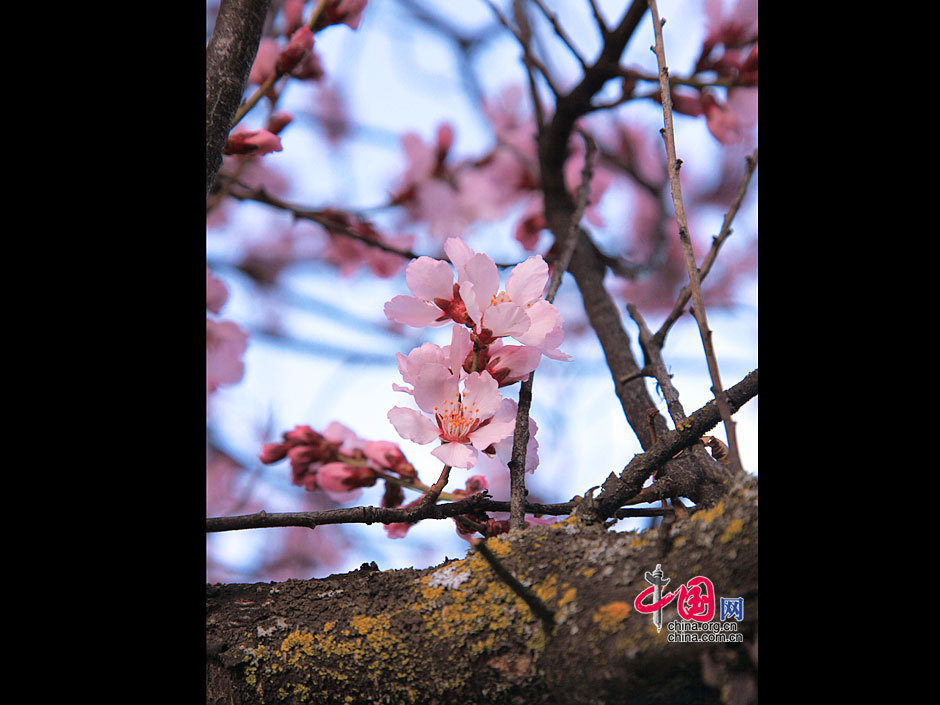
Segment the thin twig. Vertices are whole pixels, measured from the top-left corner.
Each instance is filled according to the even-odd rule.
[[[655,0],[649,0],[656,42],[654,49],[658,62],[664,117],[664,127],[661,133],[664,139],[667,155],[667,163],[680,239],[690,280],[691,290],[695,308],[694,313],[698,325],[712,384],[712,388],[724,425],[734,469],[738,471],[742,469],[736,441],[735,426],[722,385],[711,338],[712,334],[708,327],[704,301],[702,296],[699,270],[696,265],[687,218],[684,206],[679,175],[680,162],[676,156],[675,139],[668,73],[663,44],[662,25]]]
[[[474,549],[483,556],[498,577],[516,593],[529,607],[533,614],[541,620],[544,629],[547,634],[551,633],[555,625],[554,612],[545,605],[531,589],[524,585],[504,566],[487,546],[485,539],[477,539],[472,542]]]
[[[568,48],[575,57],[581,66],[583,70],[587,71],[589,67],[588,64],[558,20],[557,15],[547,8],[541,0],[533,0],[534,4],[538,7],[551,24],[556,34]]]
[[[731,225],[744,199],[752,176],[758,164],[758,150],[756,149],[746,160],[746,171],[735,197],[729,209],[724,216],[722,227],[718,235],[713,238],[711,246],[700,268],[700,280],[704,280],[710,271],[722,245],[733,231]],[[683,313],[688,302],[691,297],[691,287],[687,284],[681,291],[674,307],[657,332],[653,335],[653,339],[660,348],[664,345],[666,336],[670,328]]]
[[[570,222],[570,226],[566,241],[562,244],[561,251],[554,264],[551,279],[545,297],[547,301],[553,302],[565,271],[566,271],[577,245],[581,219],[589,201],[590,186],[593,175],[593,158],[597,151],[596,143],[587,132],[578,130],[585,143],[585,159],[577,194],[576,206]]]
[[[444,466],[438,480],[427,492],[420,500],[420,505],[424,506],[437,504],[436,503],[448,481],[451,468],[448,464]]]
[[[526,38],[515,28],[510,23],[499,9],[495,6],[491,0],[485,0],[500,22],[516,39],[520,44],[524,53],[523,59],[525,64],[530,64],[538,69],[552,92],[556,97],[562,95],[554,83],[549,72],[542,62],[532,54],[531,49]]]
[[[646,362],[644,369],[648,369],[651,375],[656,379],[667,405],[671,417],[676,425],[680,424],[686,417],[682,406],[679,400],[678,390],[673,385],[669,374],[661,355],[661,349],[654,339],[642,315],[634,304],[628,304],[627,309],[632,319],[636,322],[639,329],[638,341],[643,351]]]
[[[235,115],[230,129],[235,127],[241,120],[260,100],[284,74],[276,68],[272,75],[268,77],[264,83],[258,87],[249,99],[240,105]],[[319,0],[313,11],[311,16],[307,23],[307,27],[312,31],[326,3],[326,0]]]
[[[534,371],[520,384],[519,399],[514,435],[512,456],[508,466],[510,473],[510,497],[512,505],[510,512],[510,530],[521,530],[525,528],[524,513],[523,507],[526,495],[525,482],[525,464],[529,434],[529,414],[534,376]],[[590,184],[593,174],[593,159],[597,149],[593,139],[587,133],[579,131],[585,142],[585,161],[582,171],[582,179],[577,191],[577,201],[566,241],[562,244],[561,253],[554,263],[552,275],[545,297],[548,302],[553,302],[578,241],[580,220],[588,203]]]

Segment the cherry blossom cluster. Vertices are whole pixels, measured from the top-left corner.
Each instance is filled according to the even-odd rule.
[[[499,446],[511,446],[517,411],[516,402],[501,395],[500,388],[527,378],[544,356],[560,360],[571,359],[558,349],[564,337],[561,316],[553,304],[542,298],[550,270],[540,255],[534,255],[512,269],[503,290],[496,262],[483,253],[475,253],[462,239],[450,237],[443,246],[450,262],[426,257],[415,258],[406,268],[406,282],[413,295],[397,295],[385,304],[385,314],[390,320],[415,327],[451,325],[451,342],[446,347],[427,342],[406,355],[398,354],[398,367],[406,386],[394,384],[394,389],[411,395],[418,409],[397,406],[388,411],[389,420],[402,438],[421,444],[441,441],[431,453],[448,467],[474,468],[480,453],[495,456]],[[506,344],[508,337],[520,344]]]
[[[283,433],[280,441],[264,444],[258,459],[265,464],[273,464],[288,459],[291,470],[291,483],[312,492],[321,490],[338,502],[348,502],[356,498],[363,487],[374,486],[380,479],[386,483],[381,506],[408,508],[422,501],[424,494],[406,504],[403,487],[421,490],[429,489],[419,479],[415,468],[407,459],[397,444],[385,441],[370,441],[360,438],[352,429],[333,421],[321,433],[305,424]],[[480,526],[486,529],[488,535],[508,531],[508,522],[489,517],[484,511],[454,517],[458,534],[467,540]],[[465,488],[452,491],[450,495],[456,499],[487,490],[486,478],[478,475],[467,479]],[[384,526],[389,538],[403,538],[416,522],[395,522]]]
[[[525,95],[519,86],[511,86],[484,106],[495,140],[494,149],[478,157],[461,160],[453,159],[454,129],[448,124],[439,125],[433,142],[427,144],[418,134],[408,133],[401,138],[407,166],[393,192],[391,204],[401,207],[412,222],[425,224],[431,236],[442,240],[451,235],[461,236],[474,223],[498,220],[514,209],[521,209],[515,229],[515,238],[529,251],[535,251],[540,232],[545,228],[536,141],[532,138],[537,131],[533,114],[527,108]],[[595,225],[603,225],[598,210],[592,206],[598,203],[613,179],[609,171],[597,168],[592,182],[585,217]],[[580,183],[584,160],[584,143],[573,137],[565,167],[566,184],[573,195]]]
[[[396,354],[402,384],[393,383],[393,389],[411,396],[418,409],[395,405],[387,416],[401,438],[421,444],[440,443],[431,453],[449,467],[474,468],[481,453],[506,463],[510,462],[517,414],[517,401],[503,397],[499,390],[528,377],[544,356],[559,360],[571,359],[559,349],[564,337],[561,315],[543,296],[550,270],[540,255],[533,255],[512,269],[503,287],[496,263],[485,254],[474,252],[462,239],[449,238],[444,247],[449,262],[420,256],[406,267],[406,282],[413,295],[397,295],[385,304],[385,314],[390,320],[416,327],[451,325],[450,345],[424,343],[407,354]],[[424,495],[405,505],[402,486],[427,492],[415,469],[395,442],[364,440],[339,422],[333,422],[321,433],[304,424],[282,434],[281,441],[264,444],[258,458],[266,465],[289,459],[292,483],[309,491],[322,490],[338,501],[347,501],[361,489],[385,480],[382,507],[407,507],[421,501]],[[455,518],[458,533],[465,538],[482,529],[488,535],[506,530],[506,523],[480,512]],[[525,472],[533,472],[538,464],[537,424],[530,417]],[[482,474],[467,479],[466,489],[450,493],[451,497],[470,496],[488,487]],[[412,522],[387,524],[388,535],[393,538],[405,536]]]
[[[346,426],[334,421],[321,434],[307,425],[298,425],[293,429],[282,434],[282,441],[264,444],[259,459],[266,464],[275,463],[287,458],[290,462],[292,483],[309,491],[322,490],[338,501],[349,501],[360,488],[375,485],[378,479],[391,477],[409,481],[417,480],[417,473],[396,444],[384,441],[369,441],[362,439]],[[400,493],[400,486],[387,483],[387,491],[394,500]],[[401,502],[397,501],[383,506],[396,506]]]

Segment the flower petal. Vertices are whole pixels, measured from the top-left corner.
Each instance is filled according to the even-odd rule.
[[[554,329],[561,326],[562,322],[561,316],[556,307],[547,301],[543,300],[538,300],[526,309],[530,322],[530,326],[524,333],[514,336],[518,341],[526,345],[542,346],[548,334],[552,333]]]
[[[447,350],[448,358],[448,364],[452,372],[462,378],[463,366],[464,362],[472,351],[473,345],[469,329],[464,326],[460,326],[454,325],[452,331],[452,336],[451,343]]]
[[[487,371],[469,374],[464,383],[464,390],[462,398],[462,405],[465,410],[472,410],[474,415],[483,421],[493,416],[499,408],[502,398],[496,381]]]
[[[466,264],[475,254],[473,250],[460,238],[448,238],[444,246],[445,252],[457,273],[458,280],[463,279],[463,271]]]
[[[466,280],[473,283],[478,305],[482,308],[486,307],[492,298],[499,292],[500,280],[498,269],[494,261],[485,254],[479,253],[469,259],[463,269]]]
[[[477,456],[477,451],[467,445],[456,443],[444,443],[430,453],[446,464],[452,467],[463,468],[471,468],[476,464]]]
[[[415,327],[436,326],[442,325],[448,321],[436,320],[443,315],[441,310],[433,304],[418,298],[404,295],[399,295],[394,297],[384,305],[384,311],[387,319]]]
[[[406,283],[414,295],[421,299],[432,302],[436,298],[453,299],[454,274],[450,264],[444,261],[422,256],[409,263],[406,269]]]
[[[498,414],[494,415],[490,422],[468,435],[473,446],[481,451],[507,438],[511,439],[515,428],[515,402],[506,398],[502,403]]]
[[[514,267],[506,283],[506,292],[512,301],[523,306],[538,300],[542,296],[544,288],[549,278],[548,266],[540,255],[533,255],[515,267]]]
[[[424,415],[415,410],[396,406],[388,412],[387,417],[401,437],[423,445],[439,437],[440,431],[434,423]]]
[[[458,379],[443,364],[427,364],[414,379],[414,394],[416,403],[422,411],[432,415],[447,402],[454,402],[458,395]]]
[[[518,337],[528,331],[531,326],[531,320],[526,309],[514,303],[506,302],[491,306],[484,311],[481,326],[490,330],[495,337],[507,336]]]

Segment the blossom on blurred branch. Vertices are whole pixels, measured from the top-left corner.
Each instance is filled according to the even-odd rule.
[[[206,375],[206,392],[207,398],[221,385],[234,384],[242,379],[244,372],[244,364],[241,358],[247,346],[247,335],[232,321],[219,321],[207,315],[206,328],[206,342],[207,358]],[[212,274],[207,265],[206,306],[209,313],[218,314],[228,298],[228,292],[224,284]]]

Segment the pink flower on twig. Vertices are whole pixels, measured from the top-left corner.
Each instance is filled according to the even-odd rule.
[[[443,365],[428,365],[414,380],[414,399],[421,411],[403,407],[393,407],[388,413],[388,418],[402,437],[423,445],[439,439],[442,444],[431,453],[446,464],[453,467],[470,468],[476,464],[478,454],[513,433],[515,419],[498,413],[506,403],[515,404],[510,400],[504,400],[498,390],[498,384],[487,371],[470,373],[462,382]]]

